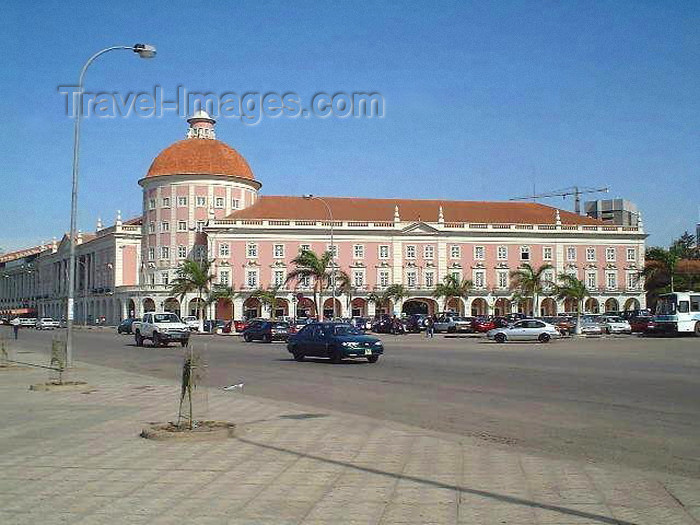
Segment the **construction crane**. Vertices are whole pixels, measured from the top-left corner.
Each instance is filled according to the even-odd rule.
[[[555,191],[512,198],[508,200],[512,201],[527,200],[532,200],[534,201],[540,198],[562,197],[573,196],[575,197],[575,213],[580,215],[581,211],[581,195],[597,193],[606,193],[609,191],[609,187],[596,188],[574,186]]]

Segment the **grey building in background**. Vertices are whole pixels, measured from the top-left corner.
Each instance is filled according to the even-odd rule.
[[[605,199],[603,200],[588,201],[584,203],[584,209],[586,214],[590,217],[602,220],[611,224],[623,226],[638,226],[639,213],[635,204],[625,199]]]

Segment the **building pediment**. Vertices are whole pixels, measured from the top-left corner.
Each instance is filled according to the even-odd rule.
[[[418,221],[409,225],[401,230],[401,234],[438,234],[439,230],[422,221]]]

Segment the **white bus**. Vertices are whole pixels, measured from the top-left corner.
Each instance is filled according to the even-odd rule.
[[[700,337],[700,292],[674,292],[660,295],[657,303],[653,320],[658,330],[665,332],[692,333],[696,336]]]

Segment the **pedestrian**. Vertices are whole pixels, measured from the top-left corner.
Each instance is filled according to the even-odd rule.
[[[19,339],[18,338],[19,329],[20,325],[20,321],[18,317],[16,317],[10,322],[13,327],[14,337],[15,340]]]
[[[432,317],[428,316],[426,319],[426,338],[433,338],[434,330],[434,322]]]

